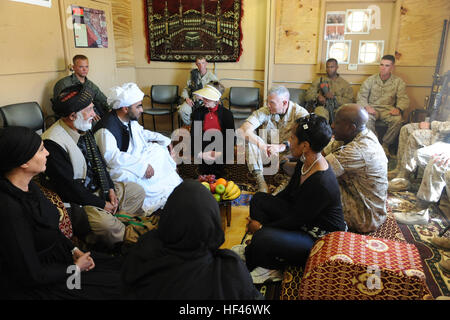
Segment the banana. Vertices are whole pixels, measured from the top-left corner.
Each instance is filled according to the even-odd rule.
[[[227,184],[226,188],[224,193],[226,194],[230,192],[235,185],[236,184],[232,181],[228,181]]]
[[[241,191],[237,185],[235,183],[234,186],[229,191],[224,193],[223,199],[228,200],[233,200],[240,196],[241,192]]]
[[[239,197],[241,193],[240,189],[238,189],[237,192],[234,193],[228,196],[230,197],[226,199],[233,200]]]

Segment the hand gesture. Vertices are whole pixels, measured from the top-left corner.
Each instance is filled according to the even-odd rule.
[[[329,99],[333,99],[334,98],[334,94],[330,91],[329,91],[325,94],[325,98]]]
[[[254,220],[249,217],[247,217],[248,222],[247,224],[246,231],[250,234],[254,234],[254,233],[262,228],[262,224],[256,220]]]
[[[154,171],[153,167],[149,164],[145,173],[145,178],[148,179],[149,179],[154,176]]]
[[[432,157],[433,163],[434,163],[439,167],[440,167],[444,169],[450,165],[450,157],[447,155],[443,153],[439,153],[441,154],[434,154]]]
[[[186,98],[185,100],[188,105],[192,107],[194,104],[193,100],[189,98]]]
[[[399,109],[398,108],[394,108],[388,113],[391,115],[396,116],[401,114]]]
[[[107,201],[106,200],[104,210],[112,214],[114,214],[116,212],[117,208],[117,206],[114,206],[111,202]]]
[[[267,149],[269,156],[275,154],[285,151],[286,147],[286,145],[284,144],[269,144]]]
[[[366,106],[365,108],[367,112],[371,115],[376,115],[376,111],[373,107],[369,106]]]
[[[90,258],[90,252],[86,252],[88,253],[85,253],[78,258],[75,264],[77,265],[82,272],[92,270],[95,266],[95,264],[92,258],[91,256]]]
[[[222,154],[222,152],[211,150],[213,151],[201,152],[203,153],[199,154],[200,158],[204,158],[202,159],[209,161],[213,161],[220,157]]]

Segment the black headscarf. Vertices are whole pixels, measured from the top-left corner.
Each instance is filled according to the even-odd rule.
[[[35,155],[39,148],[42,141],[39,135],[29,128],[17,126],[11,126],[11,127],[0,128],[0,148],[2,155],[0,158],[0,175],[2,176],[9,171],[20,166],[30,160]]]
[[[76,84],[64,89],[59,95],[54,102],[52,106],[53,110],[55,114],[61,117],[66,117],[75,111],[75,113],[85,108],[91,104],[93,100],[93,94],[90,88],[81,84]]]
[[[254,287],[249,273],[242,260],[232,250],[218,249],[224,241],[224,234],[222,230],[218,204],[209,191],[197,181],[187,179],[174,190],[168,200],[162,213],[158,228],[145,234],[127,256],[122,273],[126,296],[133,299],[252,299],[260,297],[259,293]]]

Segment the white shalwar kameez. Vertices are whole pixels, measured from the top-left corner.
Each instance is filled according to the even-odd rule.
[[[128,148],[126,152],[121,152],[117,145],[115,138],[109,130],[102,128],[95,133],[95,138],[107,164],[112,180],[115,181],[127,182],[131,181],[139,184],[145,189],[146,195],[143,206],[143,211],[146,216],[150,215],[155,211],[164,207],[168,197],[172,192],[182,181],[176,170],[176,163],[172,158],[167,148],[171,141],[170,139],[161,134],[144,129],[137,121],[131,121],[131,128],[132,134]],[[149,164],[154,170],[154,175],[148,179],[144,177]]]

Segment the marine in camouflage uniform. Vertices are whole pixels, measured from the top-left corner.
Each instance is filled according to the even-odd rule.
[[[350,231],[362,233],[373,232],[385,222],[387,215],[386,201],[388,184],[387,177],[387,165],[388,161],[378,140],[374,133],[366,128],[366,123],[368,116],[364,109],[354,104],[341,106],[336,113],[336,119],[332,126],[336,139],[341,139],[342,141],[331,140],[322,152],[335,173],[340,187],[344,218]]]
[[[438,202],[445,184],[444,174],[449,168],[445,161],[438,160],[439,157],[450,157],[450,121],[432,121],[431,124],[421,123],[411,123],[403,126],[400,132],[397,168],[389,173],[391,177],[396,175],[394,179],[389,182],[389,190],[394,191],[400,191],[407,190],[411,184],[408,180],[410,174],[420,166],[425,167],[422,180],[417,196],[421,200],[429,202]]]
[[[202,89],[207,83],[218,81],[218,78],[212,73],[206,69],[207,63],[205,57],[197,57],[196,60],[197,69],[200,73],[196,72],[195,73],[196,69],[191,70],[190,76],[186,86],[183,90],[181,96],[185,100],[182,104],[178,106],[178,113],[182,121],[186,125],[191,125],[191,116],[193,108],[187,101],[189,99],[194,101],[197,99],[192,93],[197,90]],[[200,75],[199,79],[193,79],[193,77],[198,78],[194,75]]]
[[[107,102],[107,98],[99,88],[97,85],[96,85],[86,77],[84,84],[85,86],[90,88],[93,94],[94,100],[93,99],[94,106],[96,113],[102,116],[106,113],[111,109]],[[60,80],[55,84],[54,89],[54,99],[65,89],[81,82],[79,80],[74,74],[71,75],[66,77]]]
[[[382,58],[380,66],[380,73],[371,76],[363,82],[357,96],[357,104],[367,109],[369,113],[369,120],[366,126],[375,133],[375,124],[376,120],[380,120],[387,124],[388,128],[383,138],[382,144],[385,152],[389,155],[387,151],[389,146],[394,143],[398,135],[403,124],[402,114],[409,106],[409,99],[406,93],[406,84],[402,79],[392,74],[393,66],[395,62],[395,58],[391,56],[386,56]],[[375,114],[371,114],[369,106],[374,109]],[[400,112],[393,110],[397,108]]]
[[[312,84],[306,93],[305,99],[308,105],[317,105],[314,109],[314,113],[327,119],[328,123],[332,123],[334,118],[334,114],[341,105],[354,102],[353,91],[349,83],[337,73],[338,65],[336,59],[329,59],[326,63],[327,76],[320,77],[314,80]],[[322,88],[323,84],[328,84],[329,91],[330,93],[328,98],[326,94]],[[331,106],[333,110],[333,114],[330,114],[327,105]],[[326,100],[324,104],[320,100],[319,95]]]

